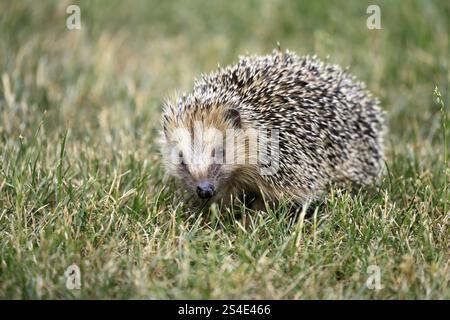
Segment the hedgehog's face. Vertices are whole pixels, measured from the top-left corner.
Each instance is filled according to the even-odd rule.
[[[176,128],[165,131],[166,148],[165,153],[166,165],[170,173],[184,183],[191,192],[201,199],[209,199],[215,197],[220,197],[221,192],[227,184],[234,170],[235,166],[231,163],[227,163],[226,146],[230,145],[227,141],[227,133],[231,127],[236,126],[236,122],[231,123],[226,121],[219,123],[216,121],[217,126],[213,126],[213,123],[208,123],[203,120],[190,121],[189,128],[183,127]]]

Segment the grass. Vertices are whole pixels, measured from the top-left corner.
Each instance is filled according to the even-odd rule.
[[[363,299],[449,299],[449,117],[449,54],[450,6],[448,1],[408,1],[408,6],[393,1],[380,1],[382,30],[366,29],[367,3],[359,1],[261,2],[257,1],[123,2],[122,1],[80,1],[82,30],[67,31],[65,9],[72,1],[0,1],[0,251],[0,298],[46,299],[51,298],[176,298]],[[232,213],[199,215],[180,204],[173,203],[171,187],[162,184],[163,172],[156,142],[163,98],[177,89],[188,91],[195,76],[236,60],[237,55],[245,53],[267,53],[278,44],[302,54],[313,53],[350,68],[380,99],[389,119],[386,163],[388,170],[377,187],[365,189],[353,194],[333,189],[323,204],[313,208],[311,216],[288,217],[286,205],[264,214],[242,210],[239,220]],[[81,290],[67,290],[65,272],[72,263],[81,267]],[[381,290],[370,290],[366,285],[369,265],[379,266]],[[248,226],[242,226],[245,216],[251,220]]]

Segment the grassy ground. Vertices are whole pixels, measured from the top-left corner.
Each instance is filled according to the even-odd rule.
[[[381,298],[386,299],[449,298],[449,202],[448,137],[449,120],[450,76],[450,5],[448,1],[375,1],[381,7],[381,30],[366,29],[366,7],[374,1],[265,1],[199,1],[187,2],[151,1],[81,1],[81,30],[66,30],[66,1],[0,1],[0,298]],[[194,76],[234,61],[239,53],[268,53],[278,44],[302,54],[311,53],[348,67],[380,98],[389,118],[386,162],[389,169],[378,187],[352,195],[335,189],[311,217],[286,218],[286,207],[266,214],[243,213],[253,221],[246,227],[230,215],[198,216],[180,204],[172,205],[171,190],[161,183],[163,175],[156,144],[162,99],[176,89],[189,90]],[[81,290],[67,290],[64,271],[74,263],[81,268]],[[371,290],[365,286],[373,265],[379,268],[381,289]],[[437,84],[443,97],[440,105],[432,94]]]

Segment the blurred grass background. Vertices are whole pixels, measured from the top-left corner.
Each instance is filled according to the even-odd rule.
[[[445,172],[443,120],[448,113],[450,73],[450,3],[446,1],[169,1],[12,1],[0,0],[0,297],[5,298],[150,298],[449,298],[448,241],[448,176]],[[387,164],[390,169],[378,192],[353,195],[336,192],[313,219],[297,222],[283,218],[283,210],[265,215],[254,215],[254,224],[246,231],[235,218],[200,217],[171,202],[171,191],[160,183],[163,175],[156,144],[163,98],[176,90],[190,90],[195,76],[235,61],[240,53],[265,54],[278,46],[302,54],[313,54],[348,68],[380,99],[388,117]],[[82,291],[70,291],[65,288],[64,271],[73,262],[82,268]],[[380,265],[384,289],[376,291],[365,289],[366,269],[371,264]],[[66,9],[72,3],[81,7],[81,30],[67,30]],[[368,30],[366,9],[372,3],[381,7],[381,30]],[[437,84],[448,111],[442,112],[432,95]]]

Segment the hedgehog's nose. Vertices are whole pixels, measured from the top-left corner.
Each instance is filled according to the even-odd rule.
[[[211,182],[205,181],[207,182],[200,182],[198,185],[196,190],[198,195],[200,198],[204,199],[212,197],[212,196],[214,192],[214,186]]]

